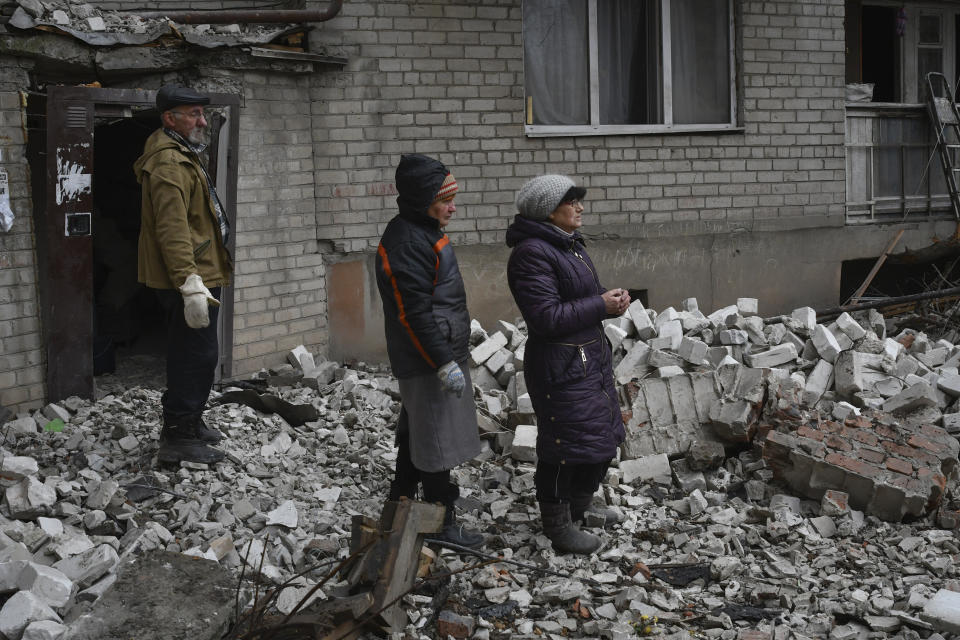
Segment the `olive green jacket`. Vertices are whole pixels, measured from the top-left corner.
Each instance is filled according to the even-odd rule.
[[[134,172],[142,188],[141,227],[138,248],[138,280],[152,289],[178,289],[190,274],[198,274],[207,287],[228,286],[233,267],[232,260],[224,244],[206,179],[197,155],[159,129],[147,139],[143,153],[134,165]]]

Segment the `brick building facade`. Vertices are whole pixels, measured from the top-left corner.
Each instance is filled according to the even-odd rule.
[[[641,291],[656,309],[692,296],[711,309],[742,296],[760,297],[765,316],[802,305],[836,305],[842,261],[879,255],[892,232],[880,225],[846,225],[844,1],[717,2],[729,14],[730,114],[723,126],[668,125],[669,101],[651,126],[563,134],[531,125],[524,54],[524,7],[520,0],[347,0],[337,16],[309,33],[309,51],[345,58],[345,63],[262,59],[254,68],[215,52],[189,62],[106,78],[103,87],[154,89],[171,79],[241,96],[236,195],[236,257],[230,375],[243,376],[282,361],[287,350],[299,344],[332,357],[375,359],[383,356],[379,302],[372,279],[372,256],[383,228],[395,213],[393,172],[402,152],[435,155],[452,169],[461,186],[457,214],[447,230],[457,248],[473,314],[485,322],[517,315],[506,287],[504,233],[514,215],[513,194],[528,177],[547,172],[569,174],[589,190],[584,230],[603,283]],[[46,398],[43,335],[39,319],[31,187],[25,143],[26,97],[65,75],[78,84],[103,76],[97,60],[53,75],[49,63],[2,39],[67,37],[16,32],[0,36],[0,117],[0,166],[9,174],[15,224],[0,237],[0,404],[15,409],[35,406]],[[940,221],[907,224],[903,244],[922,245],[946,229]],[[667,92],[669,67],[661,58],[659,92]],[[672,5],[649,3],[652,12]],[[308,9],[326,6],[310,0]]]

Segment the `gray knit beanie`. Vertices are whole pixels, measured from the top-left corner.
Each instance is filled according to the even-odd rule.
[[[572,179],[562,175],[551,174],[536,177],[525,183],[518,192],[516,198],[516,204],[519,214],[526,218],[543,222],[561,203],[562,199],[569,189],[576,186]]]

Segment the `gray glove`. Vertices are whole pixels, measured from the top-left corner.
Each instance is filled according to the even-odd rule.
[[[453,360],[444,365],[437,371],[437,375],[441,382],[441,385],[445,392],[456,394],[459,399],[461,397],[465,386],[465,381],[463,373],[458,364]]]

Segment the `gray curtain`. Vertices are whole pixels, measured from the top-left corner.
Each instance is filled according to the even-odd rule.
[[[728,2],[721,0],[671,0],[671,38],[672,60],[673,112],[674,124],[706,124],[727,123],[731,121],[730,107],[729,28]]]
[[[587,0],[523,0],[523,34],[525,91],[528,98],[533,97],[533,123],[544,125],[564,125],[589,124],[589,64]]]
[[[598,0],[598,33],[600,108],[600,124],[649,124],[662,122],[661,110],[659,0]]]

